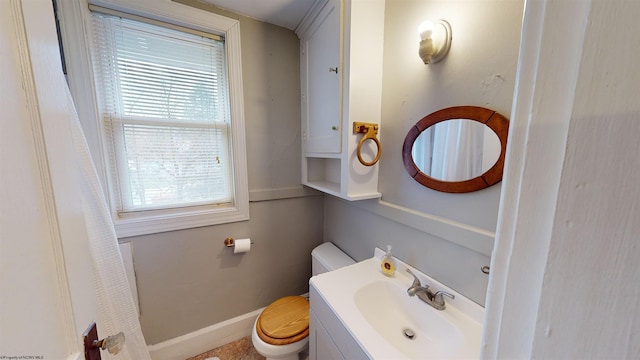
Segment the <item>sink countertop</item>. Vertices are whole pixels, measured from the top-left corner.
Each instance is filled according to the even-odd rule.
[[[395,258],[396,272],[394,277],[387,277],[380,271],[380,262],[384,252],[377,247],[372,258],[326,273],[317,275],[311,278],[310,283],[338,317],[345,327],[371,359],[414,359],[419,350],[419,359],[433,358],[468,359],[479,358],[484,308],[435,280]],[[406,345],[395,346],[377,330],[365,316],[357,304],[356,297],[358,290],[375,286],[397,289],[405,295],[401,299],[402,307],[411,307],[411,323],[419,322],[417,326],[428,329],[431,334],[440,335],[439,330],[435,324],[447,324],[448,328],[455,329],[455,339],[440,341],[443,339],[429,339],[434,345],[408,351],[414,344],[407,341]],[[409,297],[405,291],[411,286],[413,279],[405,270],[410,267],[423,284],[428,284],[433,292],[442,290],[455,295],[455,299],[444,298],[448,307],[442,311],[436,310],[416,297]],[[375,296],[371,296],[370,302],[366,306],[382,313],[386,311],[393,312],[397,309],[385,309],[386,305],[376,310],[376,301],[382,301]],[[442,329],[442,333],[452,333],[447,329]],[[426,337],[433,338],[426,333]],[[359,300],[362,305],[362,296]],[[395,314],[390,314],[395,319]]]

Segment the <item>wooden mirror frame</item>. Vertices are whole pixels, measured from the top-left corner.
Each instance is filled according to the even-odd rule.
[[[461,193],[477,191],[493,185],[502,180],[508,133],[509,123],[508,119],[495,111],[486,108],[473,106],[458,106],[439,110],[426,116],[416,123],[409,131],[403,144],[402,155],[405,168],[413,179],[424,186],[438,191],[450,193]],[[431,126],[444,121],[455,119],[466,119],[480,122],[493,130],[500,140],[501,150],[498,160],[491,168],[481,175],[471,179],[462,181],[442,181],[429,176],[422,172],[415,163],[412,156],[412,148],[415,141],[422,132]]]

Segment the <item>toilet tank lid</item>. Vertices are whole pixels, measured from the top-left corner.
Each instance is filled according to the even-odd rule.
[[[319,261],[326,269],[330,270],[334,270],[345,266],[350,265],[355,263],[355,261],[342,251],[338,248],[331,242],[326,242],[314,248],[315,249],[311,252],[312,257]]]

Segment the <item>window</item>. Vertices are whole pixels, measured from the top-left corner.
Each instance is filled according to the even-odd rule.
[[[137,15],[91,6],[91,12],[85,15],[92,25],[90,39],[90,58],[95,95],[96,123],[102,134],[105,173],[109,187],[109,197],[118,236],[123,237],[248,219],[248,195],[245,158],[238,34],[224,29],[215,34],[202,26],[222,17],[180,5],[136,0],[136,4],[150,4],[151,14],[142,14],[136,8]],[[160,8],[173,7],[177,20],[160,16],[153,20],[153,7],[158,3]],[[188,27],[195,11],[195,28]],[[237,32],[237,21],[231,20]]]

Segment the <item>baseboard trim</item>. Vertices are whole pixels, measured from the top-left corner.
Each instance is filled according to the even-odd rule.
[[[264,308],[257,310],[187,334],[156,344],[147,346],[153,360],[184,360],[207,351],[250,335],[255,321]]]

